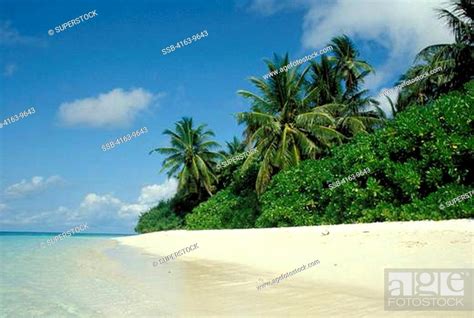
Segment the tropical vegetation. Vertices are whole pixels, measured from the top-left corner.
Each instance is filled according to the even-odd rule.
[[[458,89],[462,87],[465,82],[473,79],[474,69],[474,7],[472,0],[457,0],[452,2],[452,9],[448,8],[443,8],[437,9],[438,16],[452,31],[455,40],[454,43],[442,43],[428,46],[419,52],[416,58],[414,65],[408,69],[406,73],[401,76],[399,83],[407,79],[413,78],[424,73],[428,73],[438,67],[442,67],[442,72],[437,73],[407,87],[399,93],[397,105],[397,111],[402,111],[412,103],[425,104],[444,93],[454,89]]]
[[[442,210],[440,205],[472,189],[474,182],[471,164],[474,160],[474,92],[473,3],[468,0],[455,0],[451,8],[438,10],[439,17],[452,29],[455,39],[454,43],[432,45],[421,51],[410,68],[400,78],[399,83],[440,67],[442,71],[403,88],[395,100],[388,99],[394,115],[387,117],[376,100],[363,87],[366,77],[375,71],[373,67],[361,57],[353,42],[345,35],[333,38],[329,44],[333,50],[305,67],[296,67],[268,78],[249,78],[256,91],[241,90],[237,93],[250,102],[250,110],[236,114],[237,122],[243,126],[243,142],[236,138],[226,144],[228,150],[220,150],[213,132],[204,125],[194,126],[191,118],[184,118],[177,123],[174,130],[165,130],[164,134],[170,137],[170,147],[162,147],[151,150],[166,156],[161,169],[179,180],[178,193],[174,198],[141,215],[136,232],[166,230],[174,228],[209,229],[267,227],[405,220],[464,218],[473,216],[474,200],[467,200]],[[244,161],[216,170],[216,163],[252,148],[258,149]],[[332,190],[328,184],[369,167],[371,172]],[[274,55],[273,60],[264,60],[270,73],[289,63],[289,55]]]
[[[186,192],[198,194],[199,198],[203,198],[206,195],[211,196],[213,191],[213,184],[217,179],[212,169],[218,158],[223,158],[222,154],[212,151],[213,148],[217,148],[220,144],[208,138],[215,136],[211,130],[207,130],[205,124],[200,125],[194,129],[192,118],[184,118],[175,124],[175,131],[166,129],[163,134],[170,136],[171,142],[171,147],[162,147],[154,149],[150,153],[157,152],[164,155],[169,155],[163,161],[161,171],[168,170],[167,177],[177,177],[179,183],[178,190],[186,188]]]

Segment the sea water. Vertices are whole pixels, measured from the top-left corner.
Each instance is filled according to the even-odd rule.
[[[150,296],[150,282],[159,279],[156,275],[150,274],[143,276],[136,273],[145,269],[152,273],[151,261],[145,261],[143,256],[121,247],[113,240],[111,235],[76,234],[48,246],[47,240],[60,233],[28,233],[0,232],[0,317],[126,317],[166,315],[165,306]],[[124,267],[127,263],[131,266]]]

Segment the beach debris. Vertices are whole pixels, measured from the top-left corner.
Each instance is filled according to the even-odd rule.
[[[405,242],[401,242],[408,248],[417,247],[422,247],[428,244],[426,242],[414,241],[403,241]]]

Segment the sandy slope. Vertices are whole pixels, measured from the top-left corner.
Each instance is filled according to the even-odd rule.
[[[200,248],[169,262],[190,261],[197,264],[218,263],[237,268],[241,265],[240,277],[226,276],[218,294],[223,297],[222,301],[228,308],[233,306],[235,310],[222,311],[222,307],[194,302],[191,307],[182,309],[183,314],[187,311],[198,316],[225,315],[232,316],[237,313],[242,299],[256,302],[254,307],[246,308],[245,316],[275,316],[302,317],[330,315],[360,317],[373,316],[422,317],[446,317],[446,312],[412,313],[383,311],[384,268],[473,268],[473,250],[474,222],[470,220],[452,220],[447,221],[428,221],[360,224],[268,229],[186,231],[173,231],[153,233],[116,239],[123,244],[144,249],[146,253],[164,256],[196,243]],[[319,260],[320,264],[299,273],[263,290],[257,291],[255,286],[315,260]],[[471,317],[469,312],[450,312],[448,316]],[[194,279],[188,277],[188,287],[192,289]],[[240,290],[242,296],[232,300]],[[189,297],[204,297],[199,296],[190,292]],[[292,302],[288,300],[288,296],[295,296]],[[205,296],[213,297],[215,291]],[[206,273],[212,281],[212,273]]]

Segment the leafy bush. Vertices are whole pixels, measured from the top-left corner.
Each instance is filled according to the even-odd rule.
[[[281,172],[274,177],[268,189],[261,198],[262,213],[255,223],[259,227],[289,226],[393,220],[442,219],[473,216],[472,203],[464,202],[443,210],[439,209],[440,201],[447,201],[460,194],[467,192],[473,184],[473,171],[471,167],[474,160],[474,81],[466,84],[466,93],[453,92],[440,98],[427,107],[412,107],[401,113],[382,130],[370,135],[360,135],[348,144],[333,149],[331,156],[318,160],[308,160],[298,166]],[[370,173],[356,178],[330,190],[328,185],[365,169],[370,168]]]
[[[172,210],[170,201],[161,201],[157,206],[144,213],[140,215],[138,222],[135,228],[135,232],[140,233],[145,233],[157,231],[161,231],[174,229],[178,229],[182,227],[183,219],[177,216]]]
[[[401,221],[420,220],[426,219],[437,220],[459,218],[470,218],[474,217],[474,200],[468,199],[449,207],[440,208],[440,205],[446,205],[446,202],[450,201],[457,197],[470,191],[470,187],[454,184],[450,184],[442,187],[435,192],[432,193],[422,200],[416,199],[409,204],[404,205],[400,207],[396,207],[388,203],[381,204],[374,209],[364,211],[362,217],[357,220],[357,222]]]
[[[178,190],[174,197],[170,200],[170,206],[172,211],[180,218],[184,218],[186,214],[190,213],[194,207],[198,206],[198,204],[204,201],[209,197],[205,196],[200,198],[198,193],[189,193],[184,190]]]
[[[250,163],[249,167],[245,170],[242,169],[242,166],[245,160],[246,159],[236,162],[230,161],[229,165],[218,170],[217,174],[218,180],[217,189],[222,190],[230,186],[232,186],[237,195],[240,190],[238,189],[246,189],[253,188],[255,184],[259,166],[259,162],[255,159]]]
[[[263,208],[261,216],[256,221],[256,227],[273,227],[313,225],[321,222],[320,215],[314,214],[320,207],[323,202],[312,196],[306,195],[309,193],[321,193],[326,190],[329,190],[326,183],[331,177],[330,171],[334,169],[332,161],[326,160],[313,161],[312,159],[304,162],[299,166],[292,169],[281,172],[274,177],[270,187],[260,200]]]
[[[254,226],[256,215],[257,198],[255,194],[250,192],[243,196],[239,196],[235,194],[228,188],[217,193],[207,201],[201,204],[186,216],[186,227],[193,230],[202,229],[219,229],[242,228],[250,228]]]
[[[186,216],[186,227],[189,229],[218,229],[241,228],[250,228],[255,226],[255,221],[258,216],[260,210],[257,196],[253,190],[256,180],[258,172],[258,163],[253,161],[245,171],[239,167],[233,166],[232,170],[226,167],[227,173],[225,177],[228,186],[194,209],[192,213]]]

